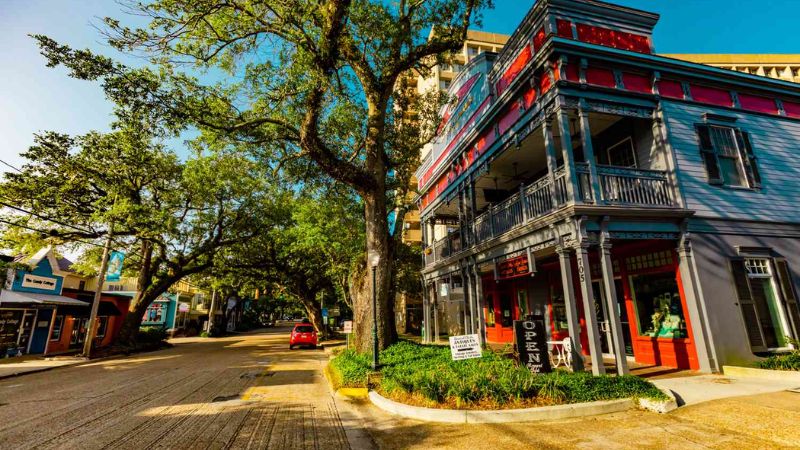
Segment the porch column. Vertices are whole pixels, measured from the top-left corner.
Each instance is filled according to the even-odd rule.
[[[466,265],[463,273],[464,278],[465,300],[465,304],[467,304],[469,308],[469,334],[477,334],[476,321],[476,314],[475,301],[474,303],[475,296],[472,273],[470,266]]]
[[[555,173],[557,169],[557,154],[555,149],[552,128],[552,117],[547,117],[542,124],[544,141],[546,152],[546,159],[550,186],[551,204],[553,209],[559,204],[556,190],[555,177]]]
[[[692,334],[690,337],[695,346],[700,372],[720,372],[720,367],[714,353],[713,337],[710,332],[706,333],[708,329],[705,322],[706,312],[702,296],[699,291],[699,285],[694,268],[695,263],[693,260],[690,237],[688,232],[684,231],[681,236],[677,250],[678,256],[678,267],[687,309],[687,317],[690,322]]]
[[[438,343],[439,341],[439,333],[438,308],[439,304],[438,299],[438,290],[437,292],[438,282],[434,280],[434,285],[433,306],[432,310],[433,316],[433,341],[431,342]]]
[[[466,269],[462,267],[460,271],[462,282],[463,297],[464,311],[464,334],[472,334],[472,319],[473,315],[470,300],[469,286]]]
[[[605,293],[607,316],[612,336],[613,350],[617,372],[620,375],[625,375],[629,373],[625,351],[625,346],[622,326],[619,314],[616,288],[614,282],[613,264],[611,258],[611,246],[610,237],[607,231],[608,221],[604,220],[602,226],[600,237],[600,259],[602,274],[603,285]]]
[[[559,125],[561,140],[562,151],[566,180],[566,185],[567,199],[577,203],[577,179],[575,167],[573,147],[572,146],[568,114],[566,110],[561,109],[557,114]]]
[[[562,283],[569,335],[572,346],[572,370],[575,372],[583,371],[584,367],[581,348],[580,329],[573,283],[569,249],[561,246],[555,248],[559,257],[562,279]]]
[[[471,212],[470,217],[470,223],[469,230],[470,228],[471,239],[472,245],[478,245],[478,240],[477,233],[475,227],[475,219],[477,216],[477,203],[475,183],[473,179],[470,184],[470,208]]]
[[[600,339],[600,331],[597,320],[596,309],[594,303],[594,296],[591,278],[589,271],[588,243],[582,243],[576,246],[577,265],[584,309],[584,316],[586,324],[591,361],[592,361],[592,371],[594,375],[600,375],[605,374],[605,370]]]
[[[485,299],[483,294],[482,283],[482,278],[477,264],[473,264],[473,276],[475,284],[475,289],[476,297],[475,301],[480,339],[482,345],[486,345],[486,334],[484,308],[484,303]]]
[[[428,329],[429,321],[429,288],[423,277],[422,284],[423,284],[422,295],[423,311],[422,326],[422,343],[428,343],[429,337]]]
[[[589,114],[585,107],[586,103],[585,99],[581,99],[580,102],[579,114],[582,144],[584,156],[588,164],[591,190],[590,198],[598,205],[604,203],[597,167],[596,160],[593,150],[593,145],[591,137],[591,131],[589,121]],[[585,192],[583,197],[586,197]]]

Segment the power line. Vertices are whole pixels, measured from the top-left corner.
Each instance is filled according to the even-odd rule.
[[[16,171],[20,173],[22,173],[22,170],[5,161],[1,159],[0,158],[0,163],[1,163]]]
[[[92,231],[86,230],[76,226],[47,217],[43,216],[39,214],[22,208],[11,204],[0,201],[0,205],[8,207],[36,217],[40,219],[52,222],[84,233],[90,233],[91,235]]]

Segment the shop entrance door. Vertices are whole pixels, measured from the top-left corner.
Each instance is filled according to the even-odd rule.
[[[600,281],[593,282],[593,288],[595,299],[595,307],[597,316],[601,331],[601,347],[603,353],[612,353],[613,339],[611,332],[611,328],[608,319],[607,303],[605,301],[605,292]],[[617,310],[616,312],[620,319],[624,344],[625,346],[625,354],[629,356],[633,356],[633,348],[630,330],[630,325],[626,308],[622,283],[619,278],[614,280],[617,297],[616,302]]]
[[[17,343],[18,347],[23,353],[27,351],[33,329],[35,318],[35,311],[27,310],[24,313],[21,326],[20,325],[19,335]]]
[[[85,340],[87,327],[88,323],[88,318],[75,318],[74,320],[70,343],[70,348],[78,347],[82,347]]]

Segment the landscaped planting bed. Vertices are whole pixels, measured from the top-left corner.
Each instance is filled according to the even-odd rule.
[[[791,339],[789,339],[790,344],[795,348],[792,352],[784,354],[770,356],[764,360],[758,363],[758,367],[764,369],[791,371],[800,371],[800,341]]]
[[[509,358],[487,350],[481,358],[462,361],[452,361],[449,347],[421,345],[409,342],[399,342],[380,353],[381,369],[373,387],[384,396],[393,400],[417,406],[441,408],[474,409],[495,409],[520,408],[627,398],[649,398],[655,400],[667,400],[667,396],[652,384],[636,376],[593,376],[588,373],[573,373],[565,371],[536,375]],[[370,370],[370,355],[357,353],[347,349],[331,360],[330,373],[336,387],[366,387]]]

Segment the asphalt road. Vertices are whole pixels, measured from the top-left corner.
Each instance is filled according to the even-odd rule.
[[[167,350],[7,379],[0,382],[0,448],[59,448],[82,449],[119,448],[225,448],[326,449],[349,448],[339,413],[321,371],[327,359],[322,350],[288,350],[288,329],[265,333],[217,339],[189,340]]]

